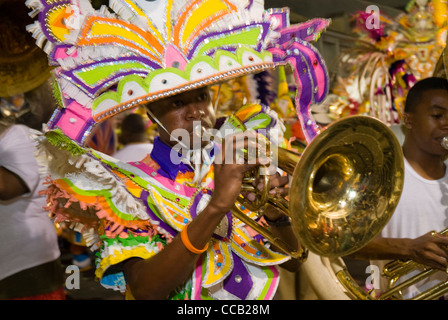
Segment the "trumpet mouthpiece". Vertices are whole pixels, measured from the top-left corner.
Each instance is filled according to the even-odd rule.
[[[448,150],[448,136],[444,136],[446,137],[443,137],[441,144],[444,149]]]

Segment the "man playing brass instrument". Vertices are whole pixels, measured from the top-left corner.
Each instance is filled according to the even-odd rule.
[[[405,168],[405,176],[403,190],[400,200],[392,217],[379,236],[354,255],[358,257],[379,260],[388,259],[412,260],[420,264],[444,271],[435,274],[421,283],[412,286],[404,292],[404,298],[411,298],[436,283],[447,279],[448,263],[448,253],[446,249],[448,244],[448,236],[436,233],[446,228],[448,220],[448,174],[445,160],[448,152],[442,145],[443,138],[448,135],[448,81],[443,78],[432,77],[420,81],[413,86],[408,94],[403,117],[403,123],[406,128],[405,139],[402,147],[404,156]],[[384,292],[385,286],[382,282],[378,291]],[[379,265],[377,260],[372,263]]]
[[[269,155],[260,160],[258,135],[253,130],[264,129],[269,136],[280,141],[279,134],[271,134],[279,123],[277,116],[261,105],[245,105],[246,110],[219,127],[235,130],[221,141],[201,139],[215,127],[217,110],[209,91],[211,86],[246,75],[274,69],[295,57],[297,76],[303,81],[298,96],[305,107],[324,98],[328,89],[325,65],[316,50],[305,42],[314,39],[330,23],[325,19],[318,19],[304,25],[289,27],[289,12],[287,8],[265,10],[263,1],[218,0],[214,1],[170,0],[151,1],[133,0],[111,0],[108,7],[95,8],[88,0],[70,1],[30,1],[26,3],[39,18],[28,28],[55,63],[55,93],[59,104],[44,132],[35,137],[48,173],[47,208],[56,220],[74,222],[82,232],[88,246],[96,251],[96,276],[103,286],[125,293],[127,299],[274,299],[280,279],[278,266],[288,265],[297,271],[299,259],[278,251],[281,247],[251,227],[268,224],[276,238],[282,240],[296,252],[299,246],[288,217],[271,208],[258,217],[258,209],[252,209],[238,201],[241,194],[244,173],[272,162]],[[139,161],[124,162],[85,146],[86,140],[96,125],[120,113],[132,110],[143,105],[160,131],[150,154]],[[282,191],[287,181],[276,173],[270,181],[269,191]],[[242,150],[257,150],[257,160],[251,163]],[[75,84],[67,73],[77,73],[79,83]],[[284,51],[281,44],[298,46]],[[249,217],[247,223],[235,216]],[[73,12],[69,18],[59,12]],[[58,34],[62,23],[68,27]],[[309,134],[315,129],[311,122]]]

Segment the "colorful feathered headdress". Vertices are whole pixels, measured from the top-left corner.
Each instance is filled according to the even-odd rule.
[[[88,0],[29,0],[25,3],[33,10],[30,15],[39,17],[28,29],[36,39],[37,44],[47,53],[56,77],[55,91],[60,105],[47,125],[48,130],[58,129],[74,141],[83,144],[95,125],[119,113],[149,102],[196,88],[288,64],[293,68],[298,88],[296,98],[297,112],[306,136],[310,140],[317,134],[318,128],[311,116],[309,109],[310,105],[322,101],[328,91],[328,73],[324,62],[318,51],[308,42],[316,40],[329,23],[327,19],[315,19],[293,26],[289,25],[289,12],[287,8],[265,10],[263,0],[157,0],[153,1],[137,0],[111,0],[109,5],[95,10]]]

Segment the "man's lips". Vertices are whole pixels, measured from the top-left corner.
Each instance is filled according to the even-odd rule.
[[[434,139],[439,142],[440,142],[446,137],[448,137],[448,134],[446,135],[439,136]]]

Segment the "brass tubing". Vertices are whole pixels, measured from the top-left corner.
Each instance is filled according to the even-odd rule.
[[[436,272],[438,270],[432,269],[427,269],[398,285],[393,288],[390,289],[378,297],[379,300],[383,300],[387,299],[391,297],[396,293],[405,289],[421,280],[422,280]]]
[[[237,206],[234,206],[231,211],[233,216],[234,216],[243,222],[256,231],[264,237],[274,245],[287,254],[295,258],[299,258],[299,257],[303,256],[303,250],[299,250],[291,249],[288,244],[279,238],[275,236],[270,232],[264,228],[255,221],[239,210]]]
[[[436,286],[429,289],[414,297],[413,300],[433,300],[438,298],[442,296],[448,292],[448,281],[443,281],[445,282],[440,283]]]
[[[394,260],[386,265],[383,269],[384,274],[393,284],[401,277],[418,268],[422,267],[422,265],[412,260],[400,261],[402,260]],[[401,291],[435,273],[440,270],[432,268],[428,268],[400,284],[389,289],[378,297],[378,299],[386,299],[391,297],[398,292]],[[436,286],[427,290],[412,298],[414,300],[424,300],[437,298],[448,292],[448,285],[445,281]],[[438,233],[438,234],[443,235],[448,234],[448,227]]]
[[[347,269],[344,269],[336,273],[336,276],[339,281],[344,288],[348,291],[352,298],[360,300],[374,300],[373,297],[363,290],[356,282],[350,274]]]

